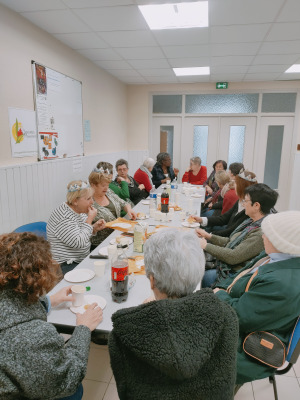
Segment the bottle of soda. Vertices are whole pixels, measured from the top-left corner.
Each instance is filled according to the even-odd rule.
[[[168,213],[169,211],[169,194],[165,188],[161,196],[161,212],[164,213]]]
[[[112,294],[112,298],[114,302],[120,303],[127,300],[128,294],[128,259],[126,253],[125,253],[121,244],[117,244],[117,259],[113,263],[111,269]]]
[[[150,209],[156,209],[157,207],[156,200],[157,198],[157,194],[155,192],[155,186],[152,186],[152,189],[150,191]]]

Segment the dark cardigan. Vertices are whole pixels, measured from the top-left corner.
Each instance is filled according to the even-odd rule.
[[[113,330],[109,338],[109,348],[112,369],[115,377],[120,400],[138,400],[142,399],[153,400],[233,400],[233,390],[236,371],[235,366],[238,335],[238,320],[233,309],[217,299],[211,289],[203,289],[184,298],[155,301],[135,307],[119,310],[112,316]]]

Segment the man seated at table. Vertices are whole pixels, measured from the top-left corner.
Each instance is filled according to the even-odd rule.
[[[145,270],[155,297],[140,306],[119,310],[112,317],[113,329],[109,339],[109,348],[112,366],[120,399],[136,399],[201,400],[232,399],[235,380],[235,368],[238,334],[237,319],[233,310],[214,295],[211,289],[204,289],[193,293],[203,276],[204,270],[204,259],[203,252],[199,246],[199,240],[193,233],[174,229],[166,229],[152,236],[144,245]]]

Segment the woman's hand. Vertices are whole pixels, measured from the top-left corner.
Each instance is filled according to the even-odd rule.
[[[145,189],[145,186],[142,184],[141,184],[137,187],[141,190]]]
[[[179,174],[179,169],[177,168],[172,169],[174,170],[174,173],[177,178],[178,172]]]
[[[213,205],[211,201],[208,206],[208,208],[210,208],[211,209]]]
[[[200,241],[200,246],[204,251],[206,248],[207,244],[207,240],[203,238],[201,238]]]
[[[96,304],[98,303],[94,303],[90,305],[90,306],[87,310],[87,311],[82,314],[76,314],[76,325],[82,325],[86,326],[92,331],[96,328],[103,318],[103,312],[101,308]]]
[[[69,296],[72,293],[71,288],[74,285],[70,285],[61,289],[56,293],[50,296],[51,306],[54,307],[55,307],[60,304],[67,301],[71,301],[71,302],[75,300],[74,298]]]
[[[136,212],[134,212],[131,208],[127,213],[127,214],[130,218],[131,220],[135,220],[137,219],[137,215]]]
[[[211,195],[213,193],[213,189],[209,186],[207,184],[206,189],[207,194]]]
[[[162,179],[161,182],[162,184],[168,182],[166,181],[170,179],[168,178],[164,178],[166,179]]]
[[[104,229],[105,229],[106,225],[106,223],[104,219],[100,219],[94,223],[93,226],[93,233],[95,233]]]
[[[201,224],[203,221],[203,219],[202,218],[195,215],[191,215],[191,217],[195,219],[195,221]]]
[[[96,216],[97,214],[97,209],[92,206],[90,208],[89,206],[88,213],[88,217],[86,221],[87,223],[92,224],[92,222]]]
[[[200,228],[196,228],[195,230],[197,235],[199,235],[197,236],[203,238],[207,239],[211,239],[212,234],[209,233],[204,230],[205,229]]]
[[[121,181],[125,181],[125,179],[119,176],[117,176],[116,179],[118,183],[123,182]]]

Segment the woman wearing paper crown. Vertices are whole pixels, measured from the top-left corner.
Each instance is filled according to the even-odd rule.
[[[131,205],[123,200],[112,191],[109,187],[112,177],[112,172],[108,169],[105,170],[101,167],[100,169],[96,167],[89,176],[89,181],[91,186],[94,190],[94,206],[97,212],[93,220],[96,224],[99,219],[103,219],[107,222],[112,221],[119,217],[120,217],[122,209],[131,219],[136,219],[136,213],[131,209]],[[109,227],[91,237],[92,247],[98,246],[106,237],[110,235],[112,231]]]
[[[70,182],[67,186],[67,201],[63,203],[52,212],[47,225],[47,237],[51,245],[51,249],[54,260],[58,262],[61,266],[63,274],[70,271],[87,256],[90,252],[91,241],[90,240],[92,235],[105,228],[105,220],[99,219],[94,224],[93,221],[97,214],[97,210],[93,206],[93,195],[94,191],[87,182],[79,180]]]
[[[214,291],[219,299],[232,306],[239,318],[240,337],[237,358],[237,384],[240,384],[269,376],[274,372],[274,368],[258,361],[243,351],[243,341],[250,332],[263,331],[273,334],[287,346],[292,331],[300,312],[300,293],[299,289],[300,273],[300,211],[286,211],[267,216],[261,223],[265,251],[247,264],[244,268],[234,275],[219,282]]]

